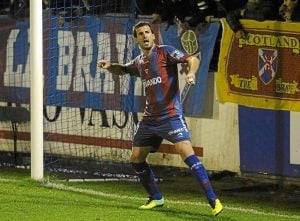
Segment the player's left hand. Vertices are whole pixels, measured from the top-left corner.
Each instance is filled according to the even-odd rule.
[[[188,73],[190,74],[187,74],[185,79],[188,84],[193,85],[195,84],[195,74],[194,74]]]

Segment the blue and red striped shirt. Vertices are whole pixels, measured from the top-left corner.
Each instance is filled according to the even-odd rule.
[[[159,120],[166,119],[172,116],[178,115],[182,115],[182,107],[180,101],[180,96],[177,65],[179,63],[186,63],[187,54],[171,46],[165,45],[154,45],[151,54],[147,56],[141,54],[134,59],[131,63],[127,65],[128,69],[132,68],[136,68],[142,80],[143,87],[146,95],[146,104],[143,117]]]

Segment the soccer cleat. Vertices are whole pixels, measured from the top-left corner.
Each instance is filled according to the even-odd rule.
[[[223,207],[219,199],[214,200],[211,204],[210,202],[210,204],[212,208],[212,213],[214,216],[218,216],[223,210]]]
[[[139,209],[151,209],[157,207],[162,207],[164,204],[164,199],[163,197],[160,199],[159,200],[153,199],[150,197],[149,198],[145,204],[139,207]]]

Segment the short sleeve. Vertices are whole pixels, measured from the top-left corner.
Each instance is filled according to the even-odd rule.
[[[186,53],[180,50],[175,48],[172,46],[165,46],[165,49],[167,53],[170,60],[175,63],[183,63],[187,62],[187,57],[190,56]]]

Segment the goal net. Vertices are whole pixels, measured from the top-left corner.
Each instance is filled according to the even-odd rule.
[[[108,71],[97,68],[97,62],[100,58],[114,62],[125,63],[131,59],[134,45],[132,38],[132,26],[134,22],[134,5],[132,0],[96,0],[86,1],[49,1],[49,11],[44,16],[44,44],[45,61],[44,65],[45,73],[45,109],[44,113],[45,121],[44,127],[45,133],[44,150],[47,154],[45,165],[46,169],[67,169],[71,173],[86,173],[92,173],[104,176],[114,176],[129,172],[128,161],[134,127],[133,114],[133,92],[130,86],[135,80],[127,76],[112,76]]]
[[[97,61],[102,58],[113,62],[124,63],[132,59],[135,45],[132,38],[132,27],[135,22],[135,10],[134,1],[130,0],[68,0],[58,1],[50,0],[44,1],[43,20],[44,79],[44,166],[46,170],[68,173],[81,176],[86,175],[116,176],[131,173],[128,162],[134,128],[137,121],[137,113],[139,109],[134,105],[134,83],[136,79],[129,76],[112,76],[108,71],[97,68]],[[19,59],[18,63],[27,65],[15,67],[14,61],[7,61],[6,84],[27,87],[22,91],[18,87],[15,93],[11,93],[12,100],[9,105],[3,103],[3,112],[8,116],[10,112],[7,106],[15,106],[14,103],[21,104],[20,111],[24,111],[26,116],[29,112],[29,89],[30,85],[29,70],[28,40],[25,46],[20,43],[20,33],[28,38],[29,19],[22,17],[18,24],[25,26],[10,35],[11,45],[7,53],[11,52],[14,60]],[[29,155],[30,151],[30,123],[28,117],[21,122],[13,122],[7,116],[1,123],[1,127],[8,130],[11,126],[19,136],[15,143],[12,142],[13,135],[7,132],[11,136],[4,139],[7,149],[15,155],[22,154],[21,160],[16,159],[10,163],[28,166],[30,165]],[[18,78],[14,77],[18,70],[23,75]],[[27,154],[28,161],[24,160]]]

